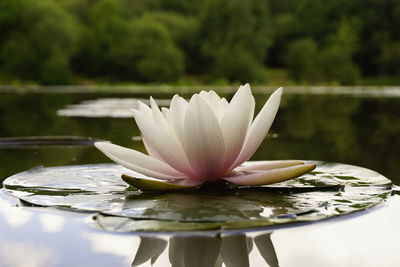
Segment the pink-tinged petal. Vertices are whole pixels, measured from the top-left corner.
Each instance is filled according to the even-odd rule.
[[[250,162],[246,162],[240,166],[236,168],[235,167],[235,171],[242,171],[263,170],[268,170],[286,167],[305,164],[303,163],[305,162],[298,160],[271,160],[273,161],[268,161]]]
[[[247,83],[245,86],[241,86],[233,97],[225,111],[221,123],[221,128],[223,132],[224,137],[226,146],[226,160],[224,166],[228,170],[237,158],[243,146],[248,129],[249,126],[253,117],[255,102],[254,98],[251,92],[250,86]]]
[[[163,162],[165,162],[164,160],[154,148],[146,139],[142,137],[142,140],[146,150],[149,156],[150,155],[152,157],[157,159]]]
[[[178,142],[176,136],[171,135],[171,132],[166,128],[156,122],[154,118],[142,113],[138,112],[134,112],[135,119],[138,126],[144,138],[164,161],[173,168],[186,175],[187,176],[192,177],[196,176],[188,160],[180,142]]]
[[[184,133],[183,142],[186,153],[191,164],[199,179],[212,180],[223,174],[223,166],[225,158],[225,144],[222,132],[217,118],[209,105],[198,95],[194,95],[191,99],[187,109],[184,124]]]
[[[94,145],[108,157],[112,160],[121,165],[127,168],[137,172],[141,174],[156,178],[163,179],[175,179],[184,178],[184,175],[166,164],[158,160],[140,152],[110,143],[106,142],[96,142]]]
[[[204,184],[204,180],[190,179],[180,179],[182,180],[177,180],[172,183],[182,186],[187,186],[194,187],[202,184],[203,182]]]
[[[248,160],[255,152],[258,148],[267,134],[277,113],[279,106],[283,89],[279,88],[272,94],[262,109],[256,117],[253,122],[248,132],[242,149],[238,157],[232,166],[233,168]]]
[[[246,186],[257,186],[271,184],[276,183],[295,178],[313,170],[317,166],[314,164],[307,164],[303,165],[299,165],[282,168],[275,169],[263,171],[255,171],[241,172],[234,174],[231,176],[223,177],[222,179],[234,184]]]

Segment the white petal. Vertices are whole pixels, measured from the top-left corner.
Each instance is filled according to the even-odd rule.
[[[171,127],[174,131],[179,141],[183,139],[183,130],[184,120],[188,103],[186,100],[179,96],[175,94],[171,101],[170,110],[170,123]]]
[[[170,131],[169,126],[166,119],[164,115],[160,110],[157,104],[151,96],[150,99],[151,109],[155,120],[159,127],[163,127],[165,131]]]
[[[267,134],[277,113],[279,106],[281,98],[282,92],[282,88],[279,88],[272,94],[266,103],[253,122],[248,132],[242,149],[239,156],[235,162],[232,167],[237,166],[246,161],[253,155],[260,145]]]
[[[207,104],[208,102],[211,107],[215,107],[213,106],[220,108],[221,103],[221,99],[217,93],[215,91],[211,90],[209,91],[208,91],[206,96],[207,98]]]
[[[184,124],[184,147],[189,160],[194,170],[198,174],[198,178],[206,180],[207,179],[213,179],[222,174],[225,157],[225,145],[222,132],[218,120],[208,104],[198,95],[194,95],[191,99],[187,109]]]
[[[220,98],[216,92],[212,90],[207,92],[203,91],[199,94],[203,99],[204,101],[208,103],[211,108],[218,119],[219,121],[222,119],[226,106],[227,108],[227,103],[226,99],[222,98]]]
[[[168,108],[164,107],[161,108],[162,114],[163,114],[165,118],[168,123],[170,122],[170,114],[169,114],[170,112]]]
[[[177,140],[175,136],[172,136],[169,130],[161,124],[156,122],[154,118],[145,114],[138,112],[134,112],[135,120],[144,138],[163,160],[169,165],[173,168],[187,175],[188,176],[193,177],[194,175],[193,171],[184,151],[181,144]]]
[[[205,182],[203,180],[189,179],[180,179],[182,180],[177,180],[172,183],[182,186],[192,186],[194,187],[199,185]]]
[[[147,152],[150,156],[159,160],[163,162],[165,162],[164,160],[154,148],[143,136],[142,139],[142,140]]]
[[[220,101],[222,109],[224,110],[228,107],[229,103],[228,102],[225,98],[221,98],[221,103]]]
[[[263,171],[252,171],[234,174],[231,176],[223,177],[223,179],[234,184],[249,186],[254,186],[271,184],[276,183],[295,178],[312,170],[316,168],[315,164],[306,164],[304,165],[299,165],[282,168],[275,169]]]
[[[225,111],[221,123],[221,127],[224,136],[226,148],[226,157],[225,166],[228,170],[237,158],[243,146],[248,129],[250,124],[253,117],[255,102],[248,84],[244,85],[246,86],[241,86],[233,97],[231,101]]]
[[[298,160],[271,160],[273,161],[268,161],[250,162],[246,162],[240,166],[236,168],[235,167],[235,171],[241,171],[262,170],[268,170],[286,167],[305,164],[303,163],[305,162]]]
[[[101,151],[109,158],[127,168],[142,174],[152,177],[162,179],[173,179],[184,178],[183,174],[177,171],[166,164],[158,160],[140,152],[110,143],[106,142],[96,142],[95,146]]]
[[[138,109],[139,111],[148,115],[152,115],[152,111],[150,107],[142,102],[143,101],[138,101]]]

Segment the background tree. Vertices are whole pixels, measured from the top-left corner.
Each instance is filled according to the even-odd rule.
[[[229,1],[221,0],[210,0],[205,1],[200,18],[200,34],[201,50],[204,57],[204,68],[211,69],[211,74],[216,78],[224,78],[230,81],[238,81],[242,82],[260,80],[261,67],[266,56],[267,49],[271,43],[269,25],[269,14],[267,2],[254,0],[233,0]],[[246,72],[239,71],[248,69]]]
[[[0,83],[32,83],[45,84],[137,82],[173,83],[180,82],[242,82],[275,83],[284,81],[297,84],[400,84],[400,0],[332,0],[328,1],[302,0],[261,1],[257,0],[88,0],[0,0]],[[272,80],[275,72],[280,74],[281,80]]]
[[[145,18],[162,24],[169,33],[172,38],[173,42],[177,47],[184,55],[185,59],[184,65],[187,72],[195,73],[199,71],[200,54],[198,53],[199,49],[199,23],[197,17],[190,15],[184,15],[180,13],[167,11],[169,12],[149,12],[144,15]]]
[[[14,25],[15,29],[6,28],[7,35],[7,39],[2,43],[0,57],[3,72],[10,76],[39,82],[45,84],[70,83],[72,74],[70,67],[69,57],[74,53],[78,39],[77,29],[77,25],[74,17],[62,9],[51,0],[44,0],[42,1],[17,1],[18,9],[13,9],[11,3],[9,10],[14,11],[14,16],[18,18]],[[53,75],[49,75],[48,70],[51,70]]]
[[[129,27],[128,33],[124,41],[114,45],[112,51],[113,63],[119,74],[129,79],[145,82],[168,82],[178,80],[184,69],[184,58],[181,52],[175,45],[169,33],[162,24],[154,20],[144,17],[133,21]]]
[[[302,39],[297,39],[291,43],[289,45],[285,54],[285,63],[287,67],[289,74],[295,81],[299,82],[310,81],[314,81],[319,80],[321,75],[316,65],[317,58],[318,54],[318,48],[317,44],[313,39],[309,38],[300,38]]]

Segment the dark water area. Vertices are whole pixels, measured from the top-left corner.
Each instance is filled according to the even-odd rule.
[[[400,184],[400,152],[400,99],[395,97],[366,97],[342,94],[295,94],[285,93],[278,114],[267,137],[251,160],[288,159],[316,160],[345,163],[364,167],[377,171],[390,179],[396,184]],[[107,98],[148,98],[149,94],[76,93],[0,93],[0,138],[35,136],[86,137],[113,141],[114,143],[144,151],[139,132],[133,118],[129,118],[129,109],[126,108],[128,115],[113,114],[111,118],[104,114],[93,117],[68,116],[59,111],[67,109],[72,105],[82,104],[86,101]],[[83,144],[63,142],[31,145],[13,146],[0,142],[0,181],[15,173],[39,166],[53,166],[110,162],[106,157],[87,142]],[[257,112],[268,98],[269,94],[256,94]],[[151,94],[155,99],[170,99],[172,94]]]
[[[226,266],[333,266],[399,266],[398,240],[392,236],[400,236],[400,200],[398,187],[393,188],[394,195],[390,196],[384,204],[369,208],[359,201],[366,196],[365,192],[359,192],[362,188],[355,187],[355,191],[342,189],[339,193],[348,196],[355,192],[354,204],[337,198],[336,191],[321,192],[315,195],[317,201],[322,200],[320,193],[333,194],[336,201],[329,201],[333,208],[346,205],[366,210],[312,223],[298,223],[288,226],[266,228],[255,231],[226,232],[217,236],[202,232],[174,233],[155,235],[137,232],[125,233],[124,228],[132,229],[132,220],[126,223],[127,218],[83,212],[72,212],[65,209],[66,196],[56,197],[54,192],[50,192],[51,199],[63,201],[60,209],[49,207],[30,207],[27,199],[21,202],[4,189],[0,190],[0,266],[7,266],[85,266],[222,266],[222,258]],[[37,174],[46,167],[85,164],[110,163],[109,159],[93,147],[93,142],[99,139],[144,151],[139,132],[129,109],[133,107],[137,98],[148,98],[150,94],[74,92],[67,93],[55,92],[10,93],[2,92],[0,96],[0,182],[9,176],[29,169],[37,168],[26,173]],[[354,88],[348,88],[349,92],[328,93],[292,91],[284,94],[277,117],[267,137],[251,160],[288,159],[316,160],[357,165],[377,171],[399,185],[400,157],[400,100],[398,91],[390,96],[381,94],[354,94]],[[270,94],[255,94],[258,112]],[[160,104],[169,105],[164,99],[170,99],[172,94],[152,94]],[[301,200],[302,217],[315,214],[307,212],[309,207]],[[160,204],[159,209],[176,203],[176,199],[164,197],[166,205]],[[363,184],[375,175],[356,175]],[[138,227],[155,227],[147,221],[138,220]],[[50,179],[53,187],[63,183],[58,175],[56,180]],[[94,191],[105,184],[103,174],[95,181],[100,185]],[[78,199],[90,208],[91,202],[80,195]],[[41,192],[35,197],[48,201],[47,195]],[[347,176],[337,176],[347,182],[355,182]],[[371,187],[372,190],[390,190],[380,187]],[[268,208],[258,215],[268,216]],[[324,205],[317,207],[326,215]],[[64,181],[71,182],[71,176],[66,176]],[[79,177],[91,178],[79,172]],[[23,178],[20,182],[26,185],[27,180]],[[113,194],[98,195],[106,198]],[[225,94],[228,100],[233,94]],[[177,231],[183,231],[181,223]],[[80,180],[79,187],[86,184]],[[125,234],[112,232],[121,230]],[[28,196],[21,191],[23,197]]]

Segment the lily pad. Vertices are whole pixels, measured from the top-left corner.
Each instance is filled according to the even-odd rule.
[[[57,116],[78,117],[98,118],[101,117],[124,118],[132,118],[132,113],[131,109],[138,107],[139,102],[142,102],[148,104],[150,103],[149,99],[127,98],[99,98],[101,99],[86,100],[78,104],[69,105],[64,108],[57,111]],[[171,100],[167,99],[156,99],[157,104],[161,106],[169,106]]]
[[[318,165],[314,171],[295,179],[272,185],[252,188],[235,188],[228,190],[198,190],[175,192],[143,192],[127,185],[121,178],[122,172],[134,177],[144,177],[115,164],[82,165],[33,169],[9,177],[3,183],[5,188],[25,202],[34,205],[56,207],[82,211],[99,212],[94,218],[94,224],[99,228],[112,231],[124,232],[135,231],[179,231],[235,229],[273,226],[297,222],[314,221],[362,210],[383,202],[391,193],[391,181],[374,171],[355,166],[333,163],[313,162]]]
[[[143,179],[137,178],[123,174],[122,174],[121,178],[128,184],[136,188],[145,191],[143,190],[150,191],[167,191],[182,190],[186,190],[195,188],[197,186],[188,186],[171,183],[166,183],[162,181],[156,180]]]
[[[23,149],[30,148],[43,148],[59,146],[92,146],[95,142],[104,141],[96,138],[87,137],[73,136],[24,136],[22,137],[10,137],[0,138],[0,148],[25,148]]]

